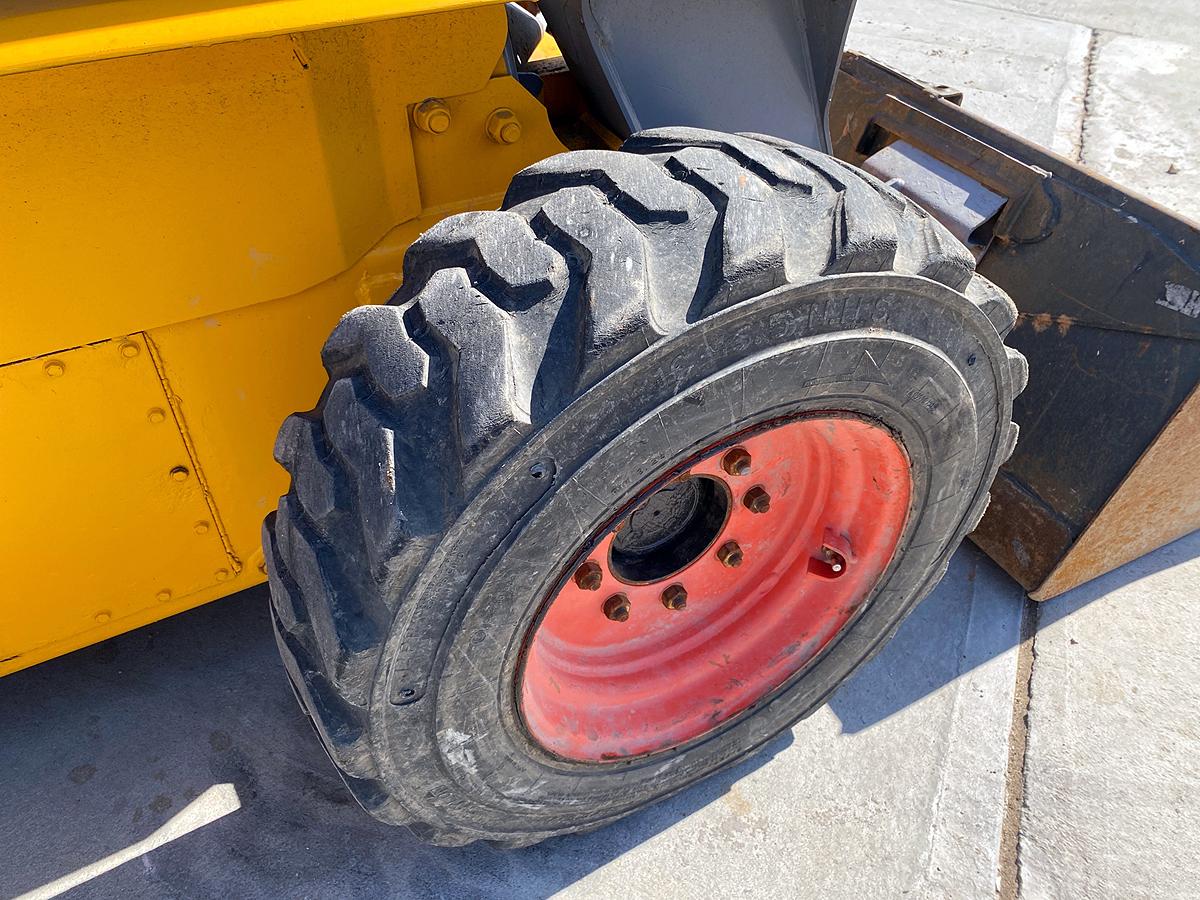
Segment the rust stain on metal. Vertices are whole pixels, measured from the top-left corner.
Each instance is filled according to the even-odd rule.
[[[1047,313],[1041,313],[1031,316],[1023,314],[1019,317],[1029,322],[1035,332],[1040,333],[1049,328],[1052,323],[1052,317]]]
[[[1046,504],[1002,471],[991,488],[992,499],[987,511],[977,528],[969,537],[1028,591],[1038,588],[1069,547],[1073,538],[1070,527]]]

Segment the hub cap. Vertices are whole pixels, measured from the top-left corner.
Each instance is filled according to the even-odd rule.
[[[688,743],[756,703],[808,664],[850,621],[888,566],[904,528],[911,490],[908,457],[888,430],[861,418],[825,415],[775,424],[713,447],[663,478],[635,502],[632,512],[591,536],[587,552],[565,575],[529,634],[517,692],[522,716],[532,738],[549,752],[571,760],[598,762],[642,755]]]

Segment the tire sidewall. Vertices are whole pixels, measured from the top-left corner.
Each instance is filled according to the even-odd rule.
[[[400,588],[404,601],[385,648],[374,692],[372,731],[385,782],[406,785],[396,793],[419,799],[422,817],[482,836],[556,834],[607,821],[676,791],[742,758],[815,708],[887,638],[925,591],[958,543],[994,474],[997,449],[1010,406],[1000,340],[984,315],[957,292],[929,280],[895,275],[849,275],[781,290],[717,313],[660,342],[595,385],[531,438],[474,495],[415,580]],[[516,683],[524,637],[581,548],[581,542],[661,474],[717,440],[774,419],[828,411],[855,413],[888,426],[904,447],[912,465],[912,499],[908,520],[892,563],[850,624],[819,656],[762,701],[683,747],[620,763],[582,764],[552,758],[528,737],[516,709]]]

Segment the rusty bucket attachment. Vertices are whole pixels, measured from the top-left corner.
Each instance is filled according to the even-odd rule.
[[[890,181],[942,220],[977,253],[979,271],[1010,294],[1021,313],[1008,343],[1027,356],[1030,384],[1014,405],[1014,419],[1021,429],[1018,447],[993,486],[991,507],[971,538],[1038,600],[1049,599],[1200,527],[1200,474],[1194,464],[1200,427],[1200,233],[1196,225],[958,107],[951,92],[918,84],[867,58],[845,54],[829,115],[834,154]]]

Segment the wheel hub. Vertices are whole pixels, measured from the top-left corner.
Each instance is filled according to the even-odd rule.
[[[827,414],[770,425],[713,446],[662,478],[634,502],[633,508],[588,539],[587,550],[563,576],[528,636],[518,687],[520,710],[531,737],[551,753],[571,760],[597,762],[643,755],[690,742],[763,699],[811,662],[849,623],[890,563],[907,517],[911,486],[907,456],[889,430],[860,418]]]

